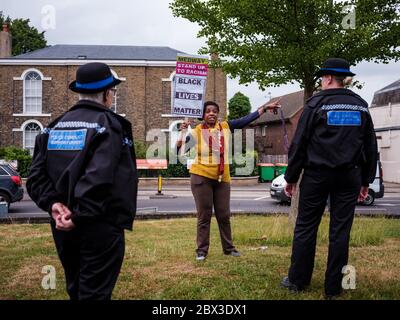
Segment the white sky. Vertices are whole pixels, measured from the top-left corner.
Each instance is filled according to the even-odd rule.
[[[169,6],[170,0],[115,0],[111,1],[101,0],[1,0],[0,9],[5,15],[9,15],[13,18],[30,18],[31,24],[43,32],[42,23],[46,15],[41,12],[46,5],[52,5],[55,9],[55,29],[46,30],[46,38],[49,45],[60,44],[88,44],[168,46],[187,53],[196,54],[199,48],[205,43],[205,39],[198,39],[196,36],[199,29],[197,25],[183,19],[173,17]],[[393,62],[387,65],[370,63],[362,63],[353,68],[358,80],[366,84],[362,90],[355,90],[370,104],[375,92],[400,78],[400,63]],[[266,102],[270,95],[274,97],[300,90],[299,85],[287,85],[276,88],[268,88],[264,92],[259,90],[257,84],[253,83],[247,86],[239,85],[236,79],[228,79],[228,100],[237,90],[249,96],[254,109]]]

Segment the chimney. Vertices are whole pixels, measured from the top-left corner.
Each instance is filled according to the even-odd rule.
[[[12,53],[12,37],[9,31],[9,25],[7,24],[3,24],[2,28],[3,28],[1,32],[0,33],[0,58],[7,58],[11,57]]]

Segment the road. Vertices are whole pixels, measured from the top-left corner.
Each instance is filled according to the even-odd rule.
[[[139,213],[180,214],[195,213],[196,211],[194,200],[189,187],[183,186],[167,188],[163,190],[165,196],[176,196],[176,198],[170,198],[150,199],[150,197],[155,195],[155,188],[140,188],[138,195],[138,209]],[[289,206],[280,204],[269,197],[269,184],[248,187],[233,187],[231,194],[231,212],[236,213],[289,213]],[[390,193],[386,193],[384,199],[376,199],[375,204],[369,207],[365,206],[357,206],[356,213],[374,215],[400,215],[400,189]],[[23,201],[11,205],[9,214],[13,217],[24,216],[46,216],[47,214],[38,208],[26,195]]]

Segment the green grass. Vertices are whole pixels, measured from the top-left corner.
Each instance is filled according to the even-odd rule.
[[[314,274],[311,286],[306,292],[294,295],[279,287],[280,280],[286,274],[290,262],[292,231],[285,216],[262,217],[252,216],[232,217],[234,243],[243,255],[239,259],[222,255],[217,225],[214,218],[212,223],[210,252],[206,262],[198,263],[194,260],[196,219],[186,219],[137,221],[133,232],[126,232],[126,251],[124,264],[113,297],[115,299],[313,299],[322,299],[325,267],[326,265],[329,219],[324,217],[318,235],[318,243]],[[0,225],[0,299],[67,299],[63,271],[58,260],[48,225]],[[364,218],[356,217],[352,231],[349,264],[355,266],[357,274],[357,289],[347,291],[342,299],[400,299],[400,221],[380,218]],[[54,265],[57,271],[57,290],[44,290],[41,286],[42,276],[41,270],[44,265]],[[268,247],[264,251],[259,247]]]

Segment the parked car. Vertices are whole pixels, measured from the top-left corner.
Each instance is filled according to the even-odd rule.
[[[0,202],[6,202],[9,208],[10,204],[19,201],[23,199],[24,191],[22,185],[22,181],[20,176],[16,170],[8,164],[0,164]]]
[[[284,178],[284,174],[278,176],[271,182],[270,193],[271,198],[276,200],[282,203],[289,203],[291,202],[291,198],[286,195],[284,191],[284,188],[286,184],[286,182]]]
[[[383,198],[384,194],[383,172],[381,163],[378,159],[376,173],[376,177],[374,181],[369,186],[369,190],[368,195],[364,202],[360,203],[360,204],[369,206],[372,205],[377,198]],[[286,182],[283,175],[280,175],[274,179],[271,184],[270,190],[270,194],[271,198],[283,203],[290,203],[291,199],[285,194],[284,189]]]

